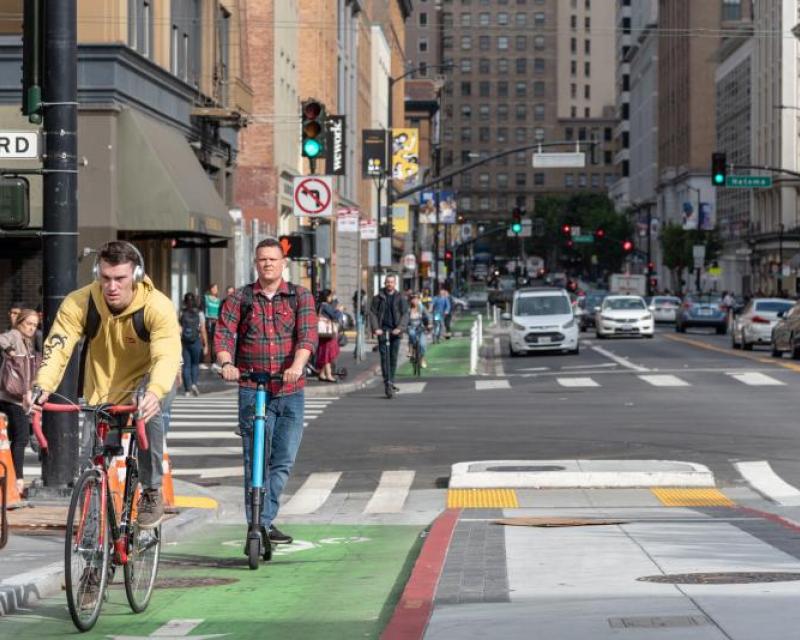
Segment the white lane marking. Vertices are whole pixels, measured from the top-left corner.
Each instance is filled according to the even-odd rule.
[[[611,368],[619,366],[617,363],[600,363],[602,364],[586,365],[575,365],[565,366],[561,367],[561,370],[571,370],[590,369],[607,368]]]
[[[684,380],[672,375],[639,375],[638,378],[656,387],[687,387],[691,385]]]
[[[564,387],[573,388],[583,387],[587,388],[592,387],[599,387],[599,384],[591,378],[587,377],[576,377],[572,378],[557,378],[558,384]]]
[[[363,513],[397,513],[401,512],[409,493],[416,471],[404,470],[397,471],[386,471],[382,472],[379,484],[365,508]]]
[[[641,372],[649,372],[648,368],[632,363],[631,361],[623,357],[617,355],[599,346],[593,346],[592,350],[606,357],[624,367]]]
[[[204,439],[223,440],[241,440],[240,436],[236,435],[233,431],[185,431],[179,430],[173,431],[171,427],[167,438],[170,441],[175,439],[180,440],[200,440]]]
[[[762,373],[754,372],[744,372],[746,373],[728,374],[733,378],[747,385],[754,386],[785,386],[785,383]]]
[[[483,390],[506,389],[510,389],[510,381],[504,379],[500,380],[475,380],[475,387],[477,391]]]
[[[216,478],[239,477],[244,476],[243,465],[233,467],[191,468],[172,468],[172,476],[191,476],[196,475],[202,478]]]
[[[499,337],[494,337],[494,354],[495,358],[494,367],[494,375],[498,377],[505,375],[504,362],[503,358],[501,356],[501,342]]]
[[[321,507],[327,500],[341,476],[341,472],[328,472],[326,473],[312,473],[298,490],[280,510],[283,515],[304,515],[312,513]]]
[[[787,483],[776,474],[767,461],[734,462],[735,467],[746,481],[759,492],[780,505],[787,506],[795,506],[800,505],[800,490]]]
[[[526,368],[520,369],[517,371],[526,372],[539,372],[548,371],[551,369],[548,367],[534,367],[532,368]]]
[[[187,447],[178,446],[174,447],[170,447],[168,452],[171,458],[183,456],[206,455],[227,455],[234,454],[242,456],[242,447],[228,446],[221,446],[213,447],[209,446]]]
[[[173,417],[170,418],[170,427],[227,427],[235,427],[238,425],[238,421],[231,421],[217,420],[211,421],[207,420],[185,419],[176,419]]]
[[[412,383],[400,383],[396,385],[398,387],[400,394],[413,394],[422,393],[426,386],[427,382],[414,382]]]

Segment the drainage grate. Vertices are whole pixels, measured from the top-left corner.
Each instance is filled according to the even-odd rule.
[[[532,465],[528,466],[501,466],[487,467],[485,471],[498,472],[541,472],[560,471],[564,471],[566,467],[555,465],[541,465],[539,466]]]
[[[714,573],[697,573],[662,575],[641,577],[636,580],[656,583],[717,585],[800,581],[800,573],[782,572],[718,572]]]
[[[645,617],[631,617],[609,618],[608,621],[611,628],[661,628],[692,627],[708,625],[712,622],[705,616],[698,615],[694,616],[667,616]]]
[[[196,577],[177,577],[173,578],[163,578],[156,581],[155,587],[161,589],[172,589],[212,587],[229,585],[238,582],[238,579],[232,578]]]

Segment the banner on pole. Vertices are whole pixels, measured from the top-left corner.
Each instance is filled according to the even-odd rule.
[[[395,182],[395,187],[402,190],[416,186],[419,175],[419,134],[418,129],[405,128],[401,129],[392,129],[392,177]]]

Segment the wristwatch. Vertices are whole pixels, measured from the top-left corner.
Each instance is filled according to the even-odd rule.
[[[232,361],[227,361],[221,365],[221,368],[223,368],[226,366],[235,366]]]

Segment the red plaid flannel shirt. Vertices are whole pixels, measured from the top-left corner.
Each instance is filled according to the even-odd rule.
[[[272,300],[266,296],[259,282],[255,282],[253,292],[253,303],[248,319],[242,323],[242,334],[237,336],[243,292],[241,288],[225,299],[221,307],[215,330],[214,343],[216,352],[225,351],[234,355],[236,366],[241,370],[265,371],[273,374],[282,373],[291,366],[297,349],[306,349],[314,353],[318,340],[317,330],[318,324],[313,297],[307,289],[295,285],[296,311],[291,308],[288,284],[282,280]],[[306,379],[302,378],[295,384],[287,384],[277,381],[269,383],[268,390],[271,395],[289,395],[304,388]],[[256,386],[251,383],[240,383],[247,386]]]

